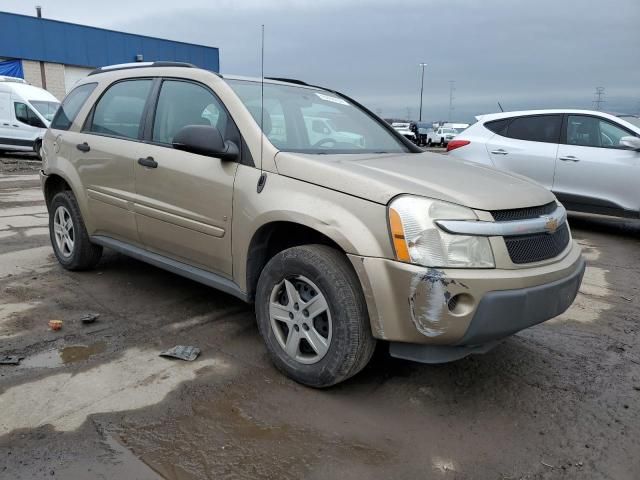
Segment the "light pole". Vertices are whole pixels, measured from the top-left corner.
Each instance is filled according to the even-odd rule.
[[[425,63],[420,63],[419,66],[422,67],[421,80],[420,99],[419,116],[419,120],[421,123],[422,119],[423,96],[424,82],[424,73],[425,67],[428,65]]]

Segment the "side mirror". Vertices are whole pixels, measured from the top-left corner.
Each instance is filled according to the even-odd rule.
[[[239,147],[230,141],[224,141],[221,134],[217,128],[212,126],[196,125],[187,125],[181,129],[175,134],[172,144],[175,149],[218,158],[222,160],[236,160],[239,155]]]
[[[632,136],[625,136],[619,139],[621,140],[619,141],[620,145],[627,147],[636,151],[640,151],[640,138]]]

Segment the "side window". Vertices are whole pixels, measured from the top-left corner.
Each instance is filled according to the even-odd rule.
[[[107,89],[95,106],[89,132],[133,139],[139,138],[140,127],[144,108],[153,80],[143,79],[141,80],[127,80],[116,83]]]
[[[501,119],[487,122],[483,125],[491,131],[499,135],[505,136],[507,127],[511,118]]]
[[[530,141],[550,143],[559,143],[562,115],[538,115],[527,117],[519,117],[512,120],[509,124],[507,128],[506,136],[511,138]]]
[[[16,119],[22,123],[35,127],[40,128],[47,128],[41,120],[29,106],[23,103],[17,102],[14,104]]]
[[[189,82],[174,80],[165,80],[162,84],[156,110],[153,128],[152,140],[160,143],[171,144],[176,133],[182,128],[188,125],[200,125],[217,127],[224,139],[228,139],[227,133],[228,115],[217,98],[207,89],[202,86]]]
[[[567,125],[567,144],[592,147],[619,148],[625,148],[619,144],[621,137],[632,135],[629,132],[614,124],[596,117],[576,115],[569,115]]]
[[[52,121],[51,126],[52,129],[64,130],[68,130],[79,111],[89,96],[97,86],[97,83],[89,83],[77,87],[70,92],[65,98],[61,105],[58,109]]]
[[[600,128],[600,135],[601,143],[603,147],[612,148],[626,148],[620,144],[620,139],[623,137],[632,135],[629,132],[618,126],[614,124],[604,120],[599,120]]]

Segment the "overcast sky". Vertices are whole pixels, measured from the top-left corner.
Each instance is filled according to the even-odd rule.
[[[259,75],[259,52],[260,24],[266,24],[265,75],[296,78],[342,91],[386,117],[406,117],[409,108],[412,118],[417,118],[419,99],[419,62],[426,62],[423,120],[447,119],[449,112],[449,80],[455,80],[452,120],[467,121],[477,114],[497,111],[498,100],[506,110],[561,107],[591,108],[596,86],[605,86],[605,110],[636,113],[640,110],[640,0],[619,0],[610,3],[585,0],[540,0],[521,2],[510,0],[394,0],[381,1],[317,0],[313,1],[279,0],[171,0],[111,0],[98,3],[75,0],[2,0],[0,10],[33,15],[36,2],[42,5],[44,17],[219,47],[222,73]]]

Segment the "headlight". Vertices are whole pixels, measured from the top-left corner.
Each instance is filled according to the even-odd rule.
[[[477,220],[477,216],[471,209],[445,202],[419,197],[406,195],[398,197],[392,201],[388,209],[390,230],[397,260],[429,267],[458,268],[495,268],[495,263],[488,237],[457,235],[446,233],[435,224],[435,220]]]

